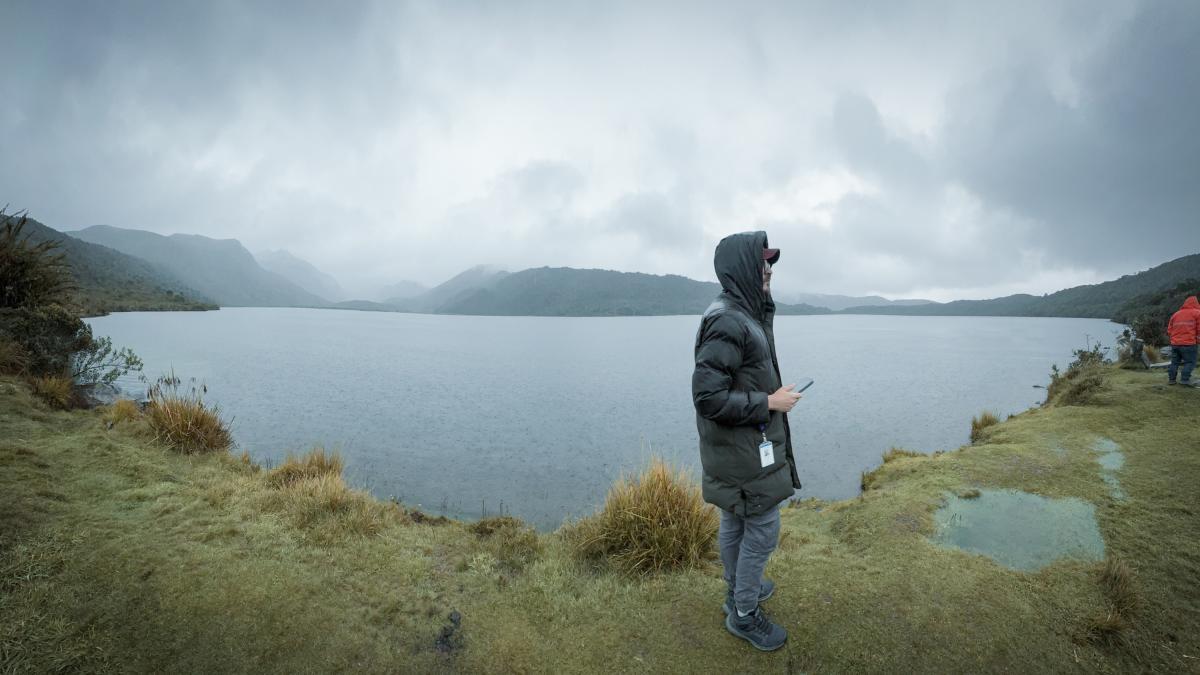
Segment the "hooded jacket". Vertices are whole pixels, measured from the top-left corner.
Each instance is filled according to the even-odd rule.
[[[723,290],[703,315],[695,342],[695,364],[692,386],[703,469],[702,491],[705,501],[743,517],[761,514],[790,496],[801,487],[795,465],[787,414],[768,410],[768,395],[782,387],[773,336],[774,301],[762,289],[763,249],[767,247],[767,233],[760,231],[729,235],[718,244],[713,262]],[[774,445],[774,462],[765,468],[761,464],[759,447],[764,435]]]
[[[1170,319],[1167,328],[1171,344],[1178,346],[1197,345],[1197,338],[1200,331],[1200,303],[1195,296],[1190,296],[1184,302],[1180,310],[1174,313]]]

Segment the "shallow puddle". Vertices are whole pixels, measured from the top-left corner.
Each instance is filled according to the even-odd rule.
[[[937,544],[986,556],[1007,567],[1025,571],[1037,570],[1062,558],[1101,560],[1104,556],[1104,542],[1097,523],[1094,504],[1075,498],[1052,499],[1016,490],[982,490],[977,498],[966,499],[955,496],[948,497],[947,504],[934,513],[936,531],[932,539]]]
[[[1092,445],[1092,450],[1098,454],[1097,461],[1101,465],[1100,477],[1110,489],[1110,495],[1115,499],[1122,500],[1126,498],[1116,474],[1124,465],[1124,456],[1118,444],[1107,438],[1100,438]]]

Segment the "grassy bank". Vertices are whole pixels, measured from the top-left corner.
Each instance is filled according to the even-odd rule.
[[[432,519],[346,488],[330,459],[268,472],[226,453],[187,456],[155,444],[139,419],[50,410],[16,379],[0,379],[0,670],[244,671],[683,672],[1002,671],[1195,671],[1200,665],[1200,427],[1200,392],[1163,387],[1162,376],[1104,368],[1101,384],[1089,389],[1086,405],[1040,408],[978,430],[977,442],[959,451],[921,458],[898,452],[865,479],[863,497],[838,503],[805,502],[784,511],[782,542],[767,571],[780,589],[766,607],[792,633],[787,649],[764,655],[724,632],[723,586],[717,566],[634,578],[579,560],[559,534],[535,535],[510,520],[474,525]],[[1058,563],[1033,573],[1011,571],[983,557],[932,545],[933,513],[947,497],[984,488],[1016,488],[1049,497],[1076,497],[1095,504],[1107,561]],[[1126,455],[1118,476],[1126,499],[1115,499],[1100,473],[1093,447],[1098,438],[1112,439]]]

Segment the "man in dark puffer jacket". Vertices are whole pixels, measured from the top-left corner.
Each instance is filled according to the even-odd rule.
[[[770,295],[771,266],[779,259],[779,250],[769,248],[765,231],[734,234],[722,240],[716,248],[714,263],[723,291],[703,316],[695,344],[695,367],[692,384],[704,474],[702,487],[705,500],[721,509],[719,543],[728,591],[725,606],[727,630],[762,650],[775,650],[784,644],[788,633],[770,620],[758,605],[773,593],[775,584],[761,577],[768,558],[777,545],[780,526],[779,505],[801,487],[794,461],[787,415],[801,395],[792,392],[793,385],[781,386],[773,334],[774,303]]]

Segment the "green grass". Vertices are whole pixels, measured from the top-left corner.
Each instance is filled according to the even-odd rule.
[[[784,511],[782,541],[766,572],[779,586],[766,608],[792,634],[785,650],[765,655],[727,634],[722,624],[723,583],[715,561],[682,571],[633,576],[580,561],[562,534],[535,534],[513,518],[473,524],[431,519],[348,488],[332,470],[273,486],[269,473],[227,452],[183,455],[152,442],[142,419],[106,427],[102,411],[54,411],[32,396],[23,381],[0,377],[0,671],[246,672],[862,672],[1101,672],[1195,672],[1200,654],[1200,509],[1200,436],[1194,431],[1200,396],[1193,390],[1165,387],[1161,376],[1109,368],[1083,405],[1049,405],[992,426],[981,442],[953,452],[921,457],[897,455],[873,472],[873,488],[858,499],[826,504],[810,499]],[[1107,546],[1105,563],[1061,562],[1033,574],[1007,570],[984,558],[929,544],[933,512],[948,495],[980,488],[1016,488],[1051,497],[1076,497],[1093,502]],[[1127,500],[1115,500],[1100,477],[1092,445],[1101,435],[1119,443],[1127,460],[1118,475]]]

